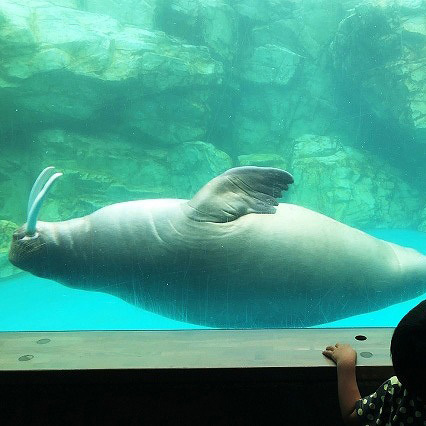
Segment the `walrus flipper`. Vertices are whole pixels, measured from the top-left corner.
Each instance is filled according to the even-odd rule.
[[[235,220],[242,216],[250,213],[273,214],[277,210],[272,206],[279,205],[276,198],[280,198],[283,190],[288,190],[288,185],[294,182],[292,175],[281,169],[266,167],[245,166],[231,169],[213,179],[200,189],[191,200],[184,205],[185,214],[190,218],[197,221],[220,222],[227,222]]]

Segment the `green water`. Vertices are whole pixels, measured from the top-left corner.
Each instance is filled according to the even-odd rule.
[[[132,0],[4,0],[0,1],[0,255],[0,323],[0,330],[180,329],[202,327],[155,315],[107,294],[76,290],[14,270],[6,259],[13,229],[25,222],[29,191],[40,170],[53,165],[63,174],[42,205],[39,220],[58,221],[84,216],[110,204],[139,199],[178,198],[190,199],[204,184],[234,166],[264,166],[288,170],[294,177],[294,184],[280,201],[300,205],[382,238],[426,253],[426,173],[426,4],[424,0],[145,0],[139,3]],[[322,327],[394,326],[407,311],[426,296],[408,297],[381,310],[318,325]]]

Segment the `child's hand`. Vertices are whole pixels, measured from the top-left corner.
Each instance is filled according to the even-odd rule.
[[[348,344],[341,344],[337,343],[332,346],[327,346],[325,351],[322,352],[326,357],[332,360],[337,364],[343,363],[350,364],[355,364],[357,355],[356,351]]]

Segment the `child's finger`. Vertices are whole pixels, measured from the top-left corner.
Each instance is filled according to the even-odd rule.
[[[322,354],[326,357],[333,361],[334,362],[336,362],[334,358],[333,357],[333,353],[330,351],[323,351]]]

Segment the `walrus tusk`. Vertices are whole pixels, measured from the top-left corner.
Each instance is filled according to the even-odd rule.
[[[46,195],[49,190],[56,179],[63,175],[62,173],[58,172],[52,175],[47,179],[53,170],[55,168],[51,166],[46,168],[41,172],[33,186],[30,194],[28,206],[26,229],[26,236],[32,236],[36,233],[36,228],[37,218],[43,202]]]
[[[28,201],[27,212],[27,219],[28,217],[36,197],[42,189],[45,184],[50,177],[54,174],[54,168],[53,166],[49,166],[44,169],[39,175],[33,185],[30,194]]]
[[[55,280],[71,288],[109,293],[139,307],[176,320],[212,327],[231,328],[263,328],[306,327],[377,310],[409,298],[418,297],[426,291],[426,257],[417,251],[378,239],[338,221],[298,205],[278,202],[281,194],[294,180],[288,172],[275,168],[247,166],[230,169],[206,183],[191,199],[154,199],[127,201],[106,206],[88,215],[52,223],[39,220],[35,231],[36,212],[56,175],[44,184],[31,209],[28,231],[35,234],[25,236],[26,226],[14,232],[8,257],[12,264],[39,277]]]

